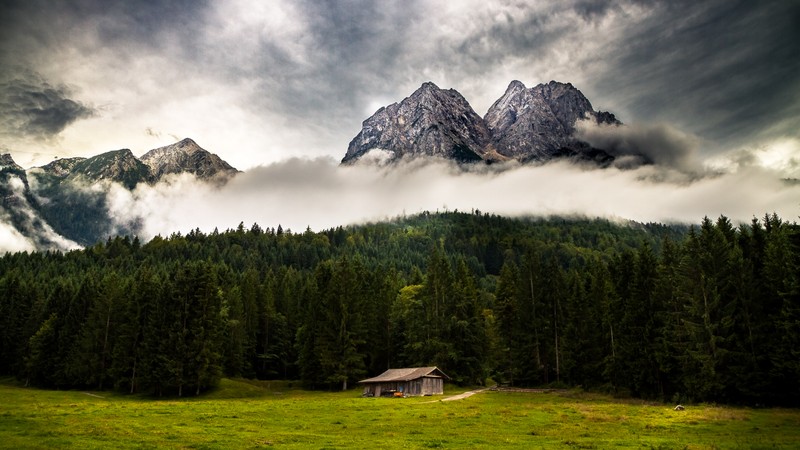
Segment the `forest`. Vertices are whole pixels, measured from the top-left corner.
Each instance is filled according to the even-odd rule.
[[[773,214],[737,226],[724,216],[692,226],[652,224],[579,218],[506,218],[477,211],[421,213],[378,223],[303,232],[241,224],[236,229],[158,236],[145,243],[134,237],[116,237],[78,251],[7,254],[0,259],[0,374],[17,377],[28,385],[60,389],[108,389],[159,396],[197,395],[217,385],[221,377],[296,380],[311,389],[346,389],[359,380],[393,367],[437,365],[459,385],[481,385],[488,379],[515,386],[573,387],[663,401],[800,406],[800,227]]]

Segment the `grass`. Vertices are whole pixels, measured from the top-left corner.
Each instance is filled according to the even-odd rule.
[[[0,448],[317,448],[621,448],[691,449],[714,448],[798,448],[800,444],[800,410],[735,408],[704,405],[687,407],[686,411],[673,411],[670,406],[636,401],[621,401],[599,395],[578,393],[548,394],[485,392],[460,401],[438,402],[436,397],[398,399],[382,398],[360,398],[358,391],[334,393],[302,391],[284,382],[252,382],[240,380],[223,380],[219,389],[198,398],[160,400],[105,392],[47,391],[20,387],[9,381],[0,382]]]

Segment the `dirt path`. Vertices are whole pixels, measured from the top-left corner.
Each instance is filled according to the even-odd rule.
[[[464,399],[481,392],[489,390],[508,392],[540,393],[567,392],[563,389],[540,389],[514,388],[492,386],[476,390],[464,392],[464,393],[448,397],[438,400],[434,400],[422,403],[430,403],[448,401],[452,401]]]
[[[437,400],[426,402],[422,403],[429,403],[460,400],[466,398],[476,394],[487,390],[491,388],[483,388],[477,390],[469,391],[456,395]]]
[[[105,398],[105,397],[95,394],[87,392],[83,392],[83,394],[94,397],[99,398]]]

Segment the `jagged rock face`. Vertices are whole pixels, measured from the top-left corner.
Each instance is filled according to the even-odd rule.
[[[168,174],[181,173],[191,173],[201,179],[226,178],[235,175],[238,171],[216,155],[204,150],[192,140],[187,138],[173,144],[148,151],[141,157],[141,161],[149,166],[154,178],[159,179]]]
[[[612,114],[594,111],[591,104],[581,92],[570,84],[551,82],[528,89],[520,81],[513,81],[503,96],[494,103],[483,119],[477,116],[464,98],[454,90],[441,90],[432,83],[426,83],[412,95],[401,102],[381,109],[363,123],[362,131],[351,141],[342,164],[352,163],[375,148],[393,153],[393,159],[411,155],[439,156],[460,161],[499,161],[511,159],[522,161],[543,161],[557,157],[568,156],[605,163],[614,159],[610,155],[573,138],[576,120],[590,118],[605,123],[619,123]]]
[[[373,149],[385,150],[392,153],[392,159],[398,159],[410,155],[436,156],[463,161],[480,161],[489,138],[489,133],[482,119],[474,111],[465,99],[455,90],[443,90],[430,82],[424,84],[409,97],[400,102],[381,109],[363,123],[362,131],[350,142],[346,155],[341,162],[346,164],[355,161]]]
[[[123,149],[107,152],[75,163],[68,177],[82,177],[91,182],[106,180],[118,182],[132,190],[139,182],[153,182],[149,167],[137,159],[129,149]]]
[[[0,170],[5,169],[20,170],[24,169],[15,162],[10,154],[0,154]]]
[[[71,158],[64,158],[55,160],[48,164],[34,169],[39,172],[59,178],[65,178],[71,173],[76,165],[81,162],[86,160],[86,158],[78,157]]]
[[[14,162],[9,154],[0,155],[0,226],[7,225],[28,240],[28,244],[39,250],[64,250],[92,244],[111,236],[121,234],[136,235],[141,224],[138,220],[114,221],[109,208],[111,183],[118,183],[131,190],[141,183],[153,184],[166,174],[188,172],[201,179],[222,182],[238,171],[217,156],[201,148],[189,138],[178,143],[150,151],[140,161],[127,149],[107,152],[90,158],[63,158],[26,171]]]
[[[512,81],[504,95],[491,106],[484,119],[492,135],[491,145],[500,155],[524,161],[531,160],[545,160],[555,156],[591,153],[593,149],[573,138],[576,121],[585,118],[610,123],[618,123],[611,113],[596,113],[588,99],[578,90],[571,85],[553,81],[527,89],[520,81]]]
[[[17,165],[9,154],[0,155],[0,221],[5,222],[27,240],[29,245],[36,249],[46,249],[67,250],[79,246],[74,242],[56,233],[42,216],[39,203],[31,190],[26,172],[21,166]]]
[[[10,154],[4,154],[0,156],[0,205],[13,216],[11,217],[20,220],[16,217],[14,209],[28,204],[29,186],[26,174],[23,168],[14,161]]]
[[[108,189],[111,183],[118,183],[131,190],[141,183],[152,183],[154,179],[149,168],[135,157],[130,150],[124,149],[104,153],[90,158],[67,158],[54,161],[44,166],[29,170],[31,192],[37,200],[39,213],[46,224],[59,234],[68,238],[74,247],[79,244],[88,245],[119,233],[136,234],[136,229],[116,226],[109,213],[108,204]]]

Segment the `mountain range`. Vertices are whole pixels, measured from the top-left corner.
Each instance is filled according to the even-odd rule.
[[[218,156],[200,147],[196,142],[187,138],[171,145],[151,150],[137,159],[129,149],[114,150],[89,158],[80,157],[57,159],[45,165],[25,170],[14,162],[9,154],[0,155],[0,215],[0,221],[10,225],[20,234],[30,240],[37,249],[55,249],[62,250],[93,243],[116,234],[136,234],[139,228],[138,223],[118,224],[109,217],[110,183],[116,183],[132,191],[139,183],[154,184],[173,174],[187,173],[207,182],[222,183],[239,172]]]
[[[553,81],[528,88],[520,81],[512,81],[502,95],[481,118],[460,93],[453,89],[441,89],[432,82],[426,82],[409,97],[380,109],[363,122],[361,130],[350,143],[342,161],[344,165],[353,164],[376,153],[383,162],[393,162],[416,157],[439,157],[460,163],[518,161],[523,163],[540,162],[561,158],[592,162],[602,167],[611,163],[618,156],[604,149],[595,148],[575,137],[576,125],[581,119],[600,124],[621,124],[612,113],[594,110],[588,99],[571,84]],[[19,233],[38,250],[64,250],[94,243],[119,234],[136,235],[141,228],[141,223],[119,223],[110,217],[109,206],[114,184],[133,191],[140,183],[153,185],[173,175],[188,174],[206,182],[222,184],[239,172],[220,158],[187,138],[173,144],[151,150],[138,158],[128,149],[114,150],[89,158],[80,157],[57,159],[45,165],[26,170],[15,163],[9,154],[0,155],[0,233]]]
[[[580,120],[591,120],[598,124],[621,124],[612,113],[594,110],[588,99],[571,84],[553,81],[528,88],[521,81],[511,82],[503,95],[489,109],[482,119],[459,92],[453,89],[444,90],[429,82],[425,83],[410,96],[397,103],[381,108],[363,123],[361,131],[350,143],[342,164],[352,164],[376,150],[390,161],[419,156],[432,156],[464,162],[494,162],[512,160],[523,162],[541,162],[562,157],[593,161],[604,166],[614,160],[614,156],[604,149],[595,148],[575,137],[576,123]]]

